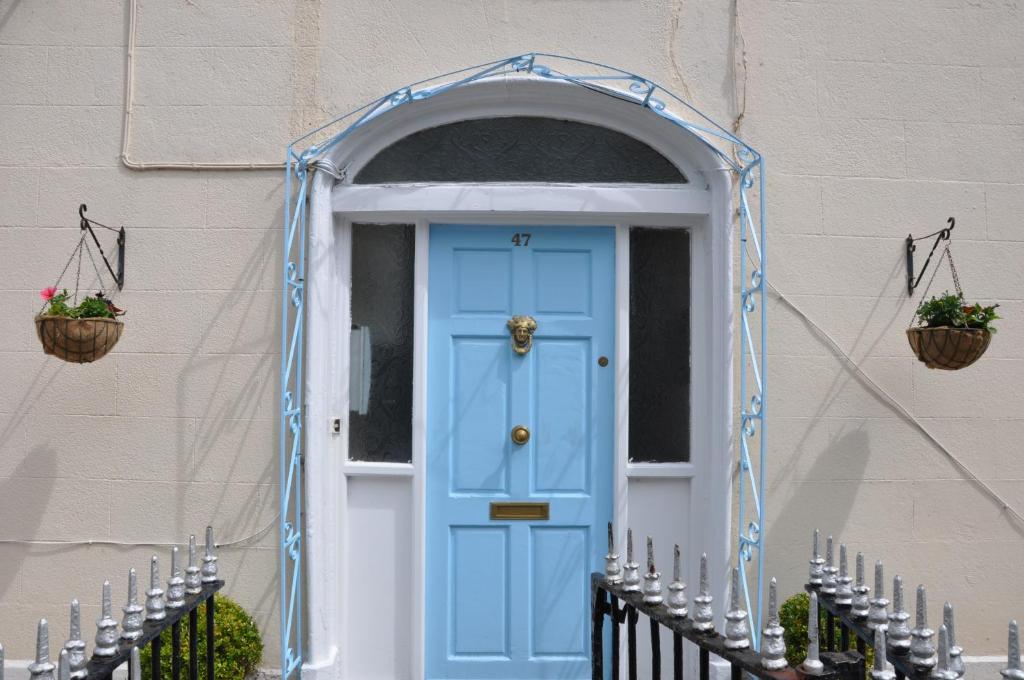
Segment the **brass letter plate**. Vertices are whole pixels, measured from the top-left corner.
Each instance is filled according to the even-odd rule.
[[[549,502],[490,502],[490,520],[549,520]]]

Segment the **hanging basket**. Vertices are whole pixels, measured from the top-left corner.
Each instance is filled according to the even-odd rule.
[[[907,329],[908,341],[918,359],[929,367],[947,370],[957,370],[969,366],[978,360],[986,351],[991,341],[991,331],[984,329],[958,328],[944,326],[911,328]]]
[[[117,343],[123,331],[123,322],[109,318],[73,318],[40,314],[35,317],[37,333],[45,353],[73,363],[90,363],[105,356]]]

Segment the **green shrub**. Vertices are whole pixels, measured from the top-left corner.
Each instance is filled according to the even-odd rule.
[[[786,600],[779,609],[780,624],[784,629],[784,637],[787,649],[786,657],[791,667],[796,667],[805,660],[807,652],[807,627],[809,603],[809,595],[804,592],[794,595]],[[873,660],[873,650],[868,645],[866,661],[866,669],[870,670]],[[819,638],[821,651],[825,650],[826,631],[821,629]],[[840,625],[837,618],[834,633],[837,646],[841,635]],[[823,609],[819,609],[819,614],[824,621]],[[853,637],[851,632],[851,643]]]
[[[215,594],[215,680],[241,680],[253,674],[262,658],[263,646],[261,635],[253,620],[241,606],[225,596]],[[206,652],[205,619],[205,604],[198,608],[198,629],[197,641],[199,662],[198,677],[202,680],[206,678],[205,656]],[[162,646],[161,654],[162,678],[171,678],[171,631],[169,627],[161,636]],[[187,677],[189,644],[187,616],[182,618],[181,633],[182,654],[181,659],[182,677]],[[144,680],[151,680],[151,649],[148,644],[141,652],[142,675]]]

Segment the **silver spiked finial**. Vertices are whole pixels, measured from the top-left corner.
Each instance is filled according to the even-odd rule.
[[[170,577],[167,583],[167,590],[166,607],[170,609],[175,609],[182,608],[185,603],[185,582],[181,575],[181,571],[178,564],[179,554],[179,548],[173,545],[171,555],[171,570]]]
[[[951,603],[945,602],[943,610],[943,624],[946,628],[950,650],[950,669],[955,673],[957,677],[962,677],[965,673],[965,668],[962,656],[963,649],[956,645],[955,629],[954,622],[954,611]]]
[[[73,680],[80,680],[88,676],[86,668],[87,661],[85,653],[86,644],[81,635],[80,612],[80,606],[77,599],[73,599],[70,605],[69,628],[69,637],[62,650],[67,652],[69,668],[69,677]]]
[[[950,652],[949,645],[948,630],[944,624],[939,627],[938,636],[937,665],[930,673],[930,677],[936,680],[956,680],[957,676],[950,666]]]
[[[874,597],[869,600],[868,622],[867,623],[868,628],[874,630],[880,627],[887,627],[888,623],[888,614],[887,609],[889,602],[885,595],[883,569],[883,565],[881,561],[876,561],[875,565],[874,582]]]
[[[126,603],[122,608],[123,613],[121,638],[128,641],[134,641],[140,638],[143,631],[144,607],[139,604],[138,599],[137,573],[134,568],[130,568],[128,576],[128,597]]]
[[[146,621],[159,621],[166,619],[166,607],[164,599],[164,592],[160,585],[158,557],[154,554],[151,559],[151,572],[150,587],[146,594]]]
[[[605,582],[610,585],[617,585],[622,583],[622,570],[619,561],[619,556],[615,551],[615,546],[613,529],[613,525],[610,521],[608,524],[608,552],[605,557]]]
[[[49,654],[49,637],[48,624],[46,619],[41,619],[38,624],[37,629],[37,637],[35,661],[28,666],[31,680],[54,680],[54,672],[55,665],[50,661]]]
[[[826,557],[822,580],[821,591],[822,595],[835,595],[837,588],[837,581],[836,579],[838,571],[834,564],[833,542],[833,538],[831,535],[827,537],[826,546]]]
[[[623,568],[623,583],[622,590],[628,592],[640,592],[640,584],[639,565],[634,561],[633,554],[632,530],[627,528],[627,550],[626,563]]]
[[[1008,628],[1008,652],[1007,667],[999,672],[1005,680],[1024,680],[1024,672],[1021,665],[1021,653],[1019,631],[1017,620],[1010,620]]]
[[[133,647],[130,653],[130,658],[129,662],[128,675],[129,680],[142,680],[141,663],[140,652],[138,647]]]
[[[669,614],[679,618],[686,617],[688,612],[687,607],[686,586],[681,579],[681,570],[680,547],[674,544],[673,561],[673,580],[669,585],[666,606]]]
[[[747,612],[740,606],[740,580],[738,567],[734,567],[732,571],[730,594],[730,606],[725,615],[725,648],[734,650],[750,648],[750,629]]]
[[[652,538],[648,535],[646,539],[647,555],[647,570],[643,579],[643,599],[645,603],[652,604],[661,604],[663,601],[662,588],[660,580],[660,573],[656,571],[654,559],[654,551]]]
[[[812,544],[812,557],[810,561],[809,576],[809,584],[813,586],[820,586],[822,583],[825,560],[821,558],[819,550],[819,530],[816,528],[813,533]]]
[[[702,553],[700,563],[699,594],[694,598],[693,629],[702,632],[714,632],[714,616],[712,608],[713,597],[710,595],[707,560],[707,553]]]
[[[761,666],[768,670],[779,670],[787,666],[786,653],[786,646],[784,638],[784,630],[780,625],[777,600],[777,583],[774,577],[769,582],[768,615],[767,623],[762,631],[761,650]]]
[[[924,585],[919,585],[916,592],[916,627],[911,631],[912,639],[910,649],[910,660],[913,665],[925,669],[931,669],[935,667],[937,662],[936,648],[933,642],[935,631],[928,627],[927,622],[926,592]]]
[[[96,622],[97,630],[93,652],[93,656],[104,657],[110,657],[116,654],[118,641],[117,622],[112,617],[112,609],[111,586],[109,581],[104,581],[102,591],[102,599],[101,618]]]
[[[910,649],[911,633],[908,621],[911,615],[904,610],[902,577],[898,575],[893,578],[893,611],[889,615],[889,621],[886,634],[888,647],[898,654],[904,653]]]
[[[819,632],[818,628],[819,622],[818,596],[816,592],[811,592],[809,596],[808,617],[807,627],[808,636],[807,656],[799,668],[807,675],[821,675],[825,667],[819,657]]]
[[[201,569],[202,577],[201,579],[202,583],[215,583],[218,579],[217,558],[214,553],[213,528],[207,525],[205,539],[205,554],[202,561],[203,563]]]
[[[71,677],[70,672],[70,665],[68,651],[62,648],[59,654],[57,676],[58,680],[70,680]]]
[[[873,668],[871,672],[872,680],[894,680],[896,674],[892,671],[887,669],[886,662],[886,627],[883,625],[875,628],[874,637],[874,657]]]
[[[843,606],[851,606],[854,594],[851,585],[853,580],[849,575],[848,571],[847,550],[845,544],[840,544],[840,558],[839,575],[836,580],[837,584],[836,590],[835,601],[836,605]]]
[[[865,583],[865,575],[864,558],[863,553],[858,552],[856,558],[856,578],[853,590],[854,595],[852,601],[851,614],[853,618],[862,620],[867,618],[869,612],[870,606],[868,594],[871,590]]]
[[[200,569],[196,562],[196,542],[195,535],[190,535],[189,542],[188,561],[188,565],[185,570],[185,590],[186,594],[200,594],[202,587],[201,576]]]

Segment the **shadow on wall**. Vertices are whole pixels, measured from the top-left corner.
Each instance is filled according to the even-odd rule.
[[[217,526],[219,540],[236,540],[262,530],[277,514],[276,474],[277,410],[280,316],[280,291],[257,293],[268,266],[274,269],[274,282],[281,280],[280,248],[281,232],[275,229],[252,231],[260,244],[246,261],[238,264],[240,274],[210,312],[203,315],[206,326],[177,380],[179,409],[188,405],[190,384],[210,384],[207,411],[196,418],[194,470],[198,478],[212,455],[232,455],[230,465],[218,471],[219,489],[212,505],[206,508],[210,522]],[[241,584],[240,576],[246,576],[244,606],[252,612],[269,612],[277,602],[277,570],[268,573],[257,565],[246,565],[252,557],[245,549],[234,552],[234,571],[226,592],[231,594],[233,584]],[[255,483],[242,485],[249,491],[243,500],[227,497],[240,486],[230,483],[239,477]],[[204,353],[213,332],[221,336],[216,353]],[[179,519],[187,515],[184,496],[176,499]],[[267,391],[275,397],[270,412],[265,408]],[[276,536],[276,523],[260,537]],[[253,582],[253,576],[266,576],[265,585]],[[283,211],[272,218],[277,222],[283,221]],[[273,327],[267,330],[265,320],[272,319]],[[269,429],[270,442],[262,435]],[[229,515],[241,506],[245,511]],[[259,545],[255,538],[246,545]],[[256,441],[251,449],[246,443]],[[271,311],[265,306],[269,298]]]
[[[44,446],[37,446],[32,448],[8,477],[0,481],[0,499],[15,499],[20,495],[16,489],[24,485],[26,476],[40,476],[34,482],[32,490],[34,507],[39,508],[46,507],[53,494],[54,476],[56,475],[55,452],[51,448]],[[16,539],[28,539],[36,536],[43,518],[42,512],[20,512],[14,517],[9,516],[4,520],[10,531],[10,537]],[[17,567],[9,563],[0,572],[0,600],[3,600],[20,572],[28,551],[5,551],[5,561],[13,558],[17,563]],[[30,405],[24,408],[0,436],[0,450],[23,419]]]

